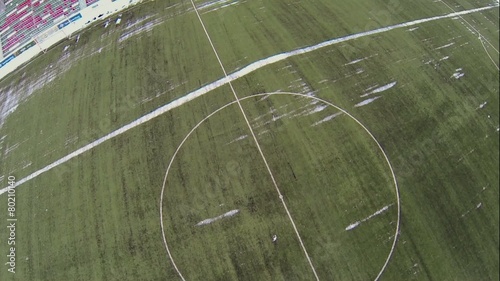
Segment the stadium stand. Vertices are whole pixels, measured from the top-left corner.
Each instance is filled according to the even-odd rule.
[[[0,15],[4,13],[3,12],[5,11],[5,5],[4,0],[0,0]]]
[[[142,1],[143,0],[1,0],[5,8],[0,14],[0,80],[4,77],[29,60],[58,42],[85,28],[90,24],[96,21],[100,21]]]
[[[6,8],[5,5],[4,0],[0,0],[0,16],[4,14]],[[3,58],[3,54],[1,40],[0,42],[0,60],[4,59]]]
[[[8,0],[4,2],[6,10],[0,16],[0,38],[3,56],[6,57],[17,48],[27,43],[38,34],[57,23],[64,20],[70,15],[82,9],[81,5],[78,0]]]

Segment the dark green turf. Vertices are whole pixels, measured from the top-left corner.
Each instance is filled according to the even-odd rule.
[[[458,19],[445,19],[419,25],[417,30],[400,29],[334,45],[264,67],[233,82],[239,97],[274,91],[313,93],[347,110],[369,128],[390,157],[400,185],[402,216],[399,242],[382,280],[499,280],[499,205],[498,72],[477,37]],[[163,246],[159,214],[159,197],[167,165],[184,136],[203,118],[235,98],[226,85],[127,132],[17,187],[17,274],[8,273],[6,265],[0,272],[0,280],[179,280]],[[188,1],[154,1],[125,12],[121,26],[96,26],[67,41],[61,43],[0,83],[3,92],[38,80],[43,73],[57,73],[56,79],[33,93],[15,92],[23,100],[1,128],[0,176],[14,175],[18,180],[123,125],[167,103],[224,76],[199,23]],[[396,225],[396,200],[390,172],[374,142],[360,126],[343,114],[318,126],[310,125],[338,111],[330,108],[311,115],[292,116],[315,107],[310,100],[289,96],[273,96],[266,99],[251,98],[242,102],[271,168],[321,280],[373,280],[388,255]],[[187,141],[173,164],[166,190],[163,213],[168,242],[178,266],[188,280],[313,280],[312,272],[252,138],[229,143],[249,131],[238,107],[234,104],[205,122]],[[451,12],[444,4],[391,1],[333,1],[319,0],[306,2],[248,1],[208,13],[200,12],[229,73],[268,56],[358,32]],[[494,46],[484,45],[498,65],[498,8],[465,16]],[[159,18],[164,22],[149,31],[117,43],[129,24],[152,15],[137,27]],[[490,5],[489,1],[447,1],[456,11]],[[241,213],[200,228],[195,223],[238,208]],[[386,205],[389,210],[346,232],[346,227],[369,216]],[[378,87],[397,81],[397,85],[386,91],[363,97],[369,87]],[[6,222],[6,195],[1,195],[0,220]],[[0,252],[7,253],[7,232],[1,231]],[[376,95],[382,97],[363,108],[354,105]],[[274,117],[289,114],[273,122],[269,110],[275,109]],[[466,74],[460,80],[451,77],[456,71]],[[69,44],[70,57],[66,59],[63,50]],[[280,236],[276,245],[270,241],[273,234]]]

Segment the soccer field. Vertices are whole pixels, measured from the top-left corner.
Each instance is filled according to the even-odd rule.
[[[0,233],[0,251],[3,255],[1,280],[499,280],[499,94],[499,10],[497,1],[446,0],[437,2],[365,1],[193,1],[163,1],[146,2],[123,13],[121,25],[99,23],[55,46],[23,68],[0,82],[0,203],[0,219],[5,225]],[[9,230],[9,200],[15,196],[15,230]],[[11,248],[9,237],[15,237],[15,274],[8,270]],[[16,182],[15,192],[8,192],[9,181]]]

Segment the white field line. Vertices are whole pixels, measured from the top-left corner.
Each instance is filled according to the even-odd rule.
[[[493,64],[494,64],[498,71],[499,70],[500,70],[499,66],[496,63],[489,53],[483,41],[483,38],[481,37],[479,37],[480,43],[481,41],[482,46],[486,53],[489,58]]]
[[[304,54],[329,46],[340,43],[400,28],[412,26],[428,22],[484,11],[498,7],[500,5],[495,5],[452,13],[445,15],[416,20],[386,27],[374,30],[350,35],[330,40],[314,45],[284,53],[278,54],[255,62],[229,75],[198,89],[151,112],[92,142],[35,172],[17,181],[13,188],[14,188],[68,161],[73,158],[86,152],[106,141],[124,133],[129,130],[138,126],[211,91],[227,84],[228,82],[233,81],[261,68],[297,55]],[[6,192],[9,187],[0,189],[0,195]]]
[[[461,16],[463,15],[458,15],[458,17],[468,24],[474,31],[476,31],[479,36],[479,39],[483,38],[497,53],[498,55],[499,51],[499,50],[496,49],[474,26],[465,19]],[[441,2],[445,5],[453,12],[455,12],[455,10],[443,0],[440,0],[440,2]],[[497,5],[493,6],[494,7],[498,7],[498,3]]]
[[[262,97],[268,95],[291,95],[309,98],[329,105],[335,108],[345,114],[363,128],[363,129],[377,145],[378,148],[381,152],[390,170],[394,185],[396,195],[397,215],[397,220],[393,243],[385,262],[374,280],[379,280],[385,270],[391,259],[395,249],[399,235],[400,230],[401,212],[401,203],[398,183],[391,163],[387,155],[381,145],[371,132],[359,120],[343,109],[327,101],[317,97],[300,93],[280,92],[274,92],[272,93],[265,93],[257,94],[241,98],[240,101],[257,97]],[[160,211],[160,223],[164,245],[174,267],[177,271],[182,279],[185,280],[181,273],[177,268],[167,243],[163,218],[163,200],[168,176],[173,163],[178,153],[184,144],[188,139],[196,130],[199,127],[206,121],[214,115],[226,108],[238,102],[236,100],[225,105],[208,115],[192,128],[192,129],[181,142],[172,156],[166,171],[160,195]]]
[[[262,150],[259,142],[252,127],[244,110],[242,106],[239,98],[230,80],[228,83],[244,119],[253,138],[260,155],[264,163],[275,188],[291,223],[296,234],[297,238],[306,257],[313,273],[317,281],[320,280],[310,257],[305,246],[294,221],[290,213],[282,194],[280,190],[266,158]],[[207,38],[210,44],[220,66],[226,78],[228,77],[227,73],[223,64],[214,45],[203,21],[193,0],[191,0],[192,5]]]
[[[491,61],[495,66],[498,69],[496,70],[500,70],[499,66],[497,64],[493,59],[486,48],[483,41],[485,41],[495,50],[498,55],[499,53],[499,52],[477,29],[470,23],[464,18],[460,15],[459,18],[463,20],[465,22],[476,32],[477,32],[479,41],[480,41],[487,55]],[[439,2],[441,2],[448,7],[451,11],[455,12],[455,10],[449,5],[444,1],[442,0]]]

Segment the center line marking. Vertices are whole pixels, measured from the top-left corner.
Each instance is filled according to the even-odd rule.
[[[293,227],[300,244],[305,255],[316,279],[316,280],[320,280],[300,235],[299,232],[291,215],[285,201],[267,161],[254,132],[251,126],[246,114],[242,106],[239,98],[231,82],[230,79],[228,83],[235,98],[239,108],[248,126],[250,132],[252,136],[263,161],[270,176],[274,186],[278,194],[284,208]],[[227,73],[221,61],[217,51],[206,28],[204,24],[193,0],[191,0],[192,5],[196,14],[205,33],[225,77],[228,78]]]
[[[229,82],[245,76],[264,67],[284,60],[288,58],[305,54],[319,50],[326,47],[341,43],[398,29],[417,25],[425,23],[484,11],[498,8],[500,5],[494,5],[437,16],[405,22],[359,33],[347,35],[325,41],[312,45],[273,55],[259,60],[247,65],[231,74],[227,77],[222,78],[197,89],[162,106],[120,127],[76,150],[35,171],[16,182],[13,187],[5,187],[0,190],[0,196],[8,191],[9,188],[16,188],[37,177],[91,150],[105,142],[123,134],[130,130],[139,126],[171,110],[187,103],[197,98],[225,85]]]

